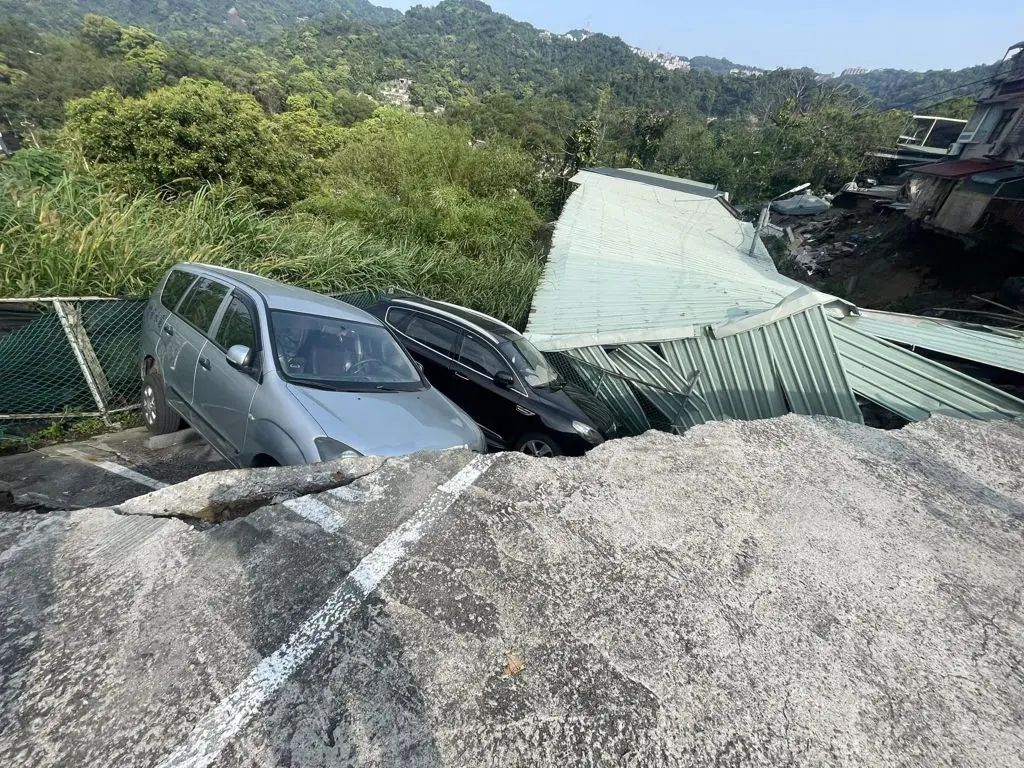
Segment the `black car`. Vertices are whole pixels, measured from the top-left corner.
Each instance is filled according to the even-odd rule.
[[[493,449],[520,451],[535,456],[579,455],[604,441],[616,429],[610,411],[592,395],[561,380],[544,355],[515,329],[491,317],[466,308],[417,297],[386,298],[367,310],[384,320],[422,366],[428,380],[476,421]]]

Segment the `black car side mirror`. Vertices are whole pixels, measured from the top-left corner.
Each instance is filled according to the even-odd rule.
[[[493,383],[500,388],[505,389],[511,389],[515,382],[514,378],[510,372],[503,370],[496,373],[493,378]]]

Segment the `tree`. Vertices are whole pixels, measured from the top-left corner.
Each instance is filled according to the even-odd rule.
[[[85,14],[80,31],[81,37],[101,54],[109,54],[113,52],[121,40],[122,34],[122,27],[113,19],[95,14]]]
[[[79,149],[86,160],[107,169],[108,175],[130,188],[162,187],[180,193],[209,183],[223,181],[248,187],[268,206],[286,205],[306,195],[316,180],[320,163],[338,144],[338,130],[323,126],[314,112],[305,109],[277,120],[267,117],[252,97],[234,92],[219,83],[184,79],[177,85],[156,90],[141,98],[124,98],[109,88],[69,104],[64,140]]]

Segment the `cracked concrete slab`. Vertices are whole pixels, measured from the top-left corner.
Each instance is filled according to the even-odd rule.
[[[326,632],[318,646],[203,764],[226,766],[849,765],[1024,766],[1024,425],[935,419],[895,432],[880,432],[834,420],[791,416],[771,421],[705,424],[681,438],[658,434],[604,444],[583,459],[537,460],[504,453],[425,525],[370,594]],[[306,497],[337,512],[329,529],[279,503],[202,531],[177,521],[94,510],[38,516],[11,513],[0,516],[0,765],[158,765],[195,737],[195,729],[351,577],[355,569],[433,502],[439,487],[466,467],[471,454],[457,451],[388,461],[343,489]]]
[[[65,443],[19,454],[0,456],[0,479],[9,483],[13,495],[26,505],[46,510],[108,507],[147,492],[157,483],[174,484],[215,470],[228,469],[230,465],[205,444],[194,442],[175,444],[160,450],[149,448],[149,432],[142,427],[70,443]],[[96,461],[116,464],[130,472],[118,474],[103,468]],[[142,483],[130,473],[137,473],[151,482]]]

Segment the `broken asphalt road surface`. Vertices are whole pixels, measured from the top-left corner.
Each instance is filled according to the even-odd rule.
[[[769,421],[708,423],[679,438],[658,433],[604,444],[583,459],[537,460],[514,454],[481,457],[460,451],[388,460],[344,474],[345,486],[274,504],[260,476],[260,507],[217,525],[106,510],[0,514],[0,766],[236,766],[905,765],[1012,766],[1024,763],[1024,425],[934,420],[886,433],[828,419],[789,417]],[[165,489],[153,510],[174,508]]]

